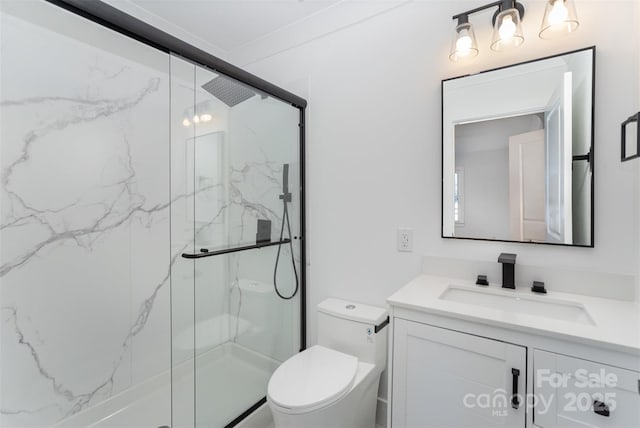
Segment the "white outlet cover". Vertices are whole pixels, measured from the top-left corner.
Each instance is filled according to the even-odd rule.
[[[413,230],[409,228],[398,228],[397,233],[397,250],[401,252],[411,252],[413,249]]]

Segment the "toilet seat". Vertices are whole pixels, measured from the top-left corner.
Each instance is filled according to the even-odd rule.
[[[316,345],[292,357],[281,365],[273,374],[268,385],[268,398],[270,402],[280,408],[283,412],[293,414],[309,412],[330,405],[348,393],[353,385],[358,368],[358,361],[356,357],[333,350],[322,346]]]

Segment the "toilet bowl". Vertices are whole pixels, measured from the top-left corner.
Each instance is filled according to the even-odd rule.
[[[386,362],[386,329],[377,332],[375,327],[384,321],[387,315],[384,309],[336,299],[327,299],[318,306],[318,344],[288,359],[273,373],[268,386],[267,401],[272,413],[276,428],[374,428],[375,419],[379,380]]]

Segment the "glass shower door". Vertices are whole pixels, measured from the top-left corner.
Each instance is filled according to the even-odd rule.
[[[256,89],[174,56],[172,60],[172,203],[172,238],[174,245],[183,245],[185,256],[176,260],[172,273],[173,426],[223,427],[232,425],[237,418],[265,397],[269,378],[278,365],[300,349],[300,304],[299,295],[300,255],[299,110],[291,105],[261,93]],[[285,202],[290,223],[291,243],[286,220],[282,229]],[[274,270],[278,291],[285,299],[279,297],[274,286]],[[277,246],[283,229],[283,243]]]

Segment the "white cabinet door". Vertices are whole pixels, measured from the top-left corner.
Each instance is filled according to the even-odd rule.
[[[536,401],[534,415],[534,423],[538,428],[640,428],[640,373],[611,366],[539,350],[534,350],[534,381],[533,390]]]
[[[524,427],[526,406],[524,400],[526,373],[526,348],[480,337],[395,318],[393,343],[392,428],[425,428],[432,427],[445,428]]]

